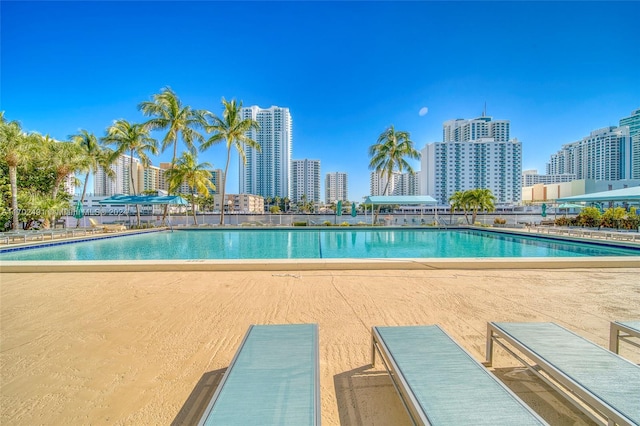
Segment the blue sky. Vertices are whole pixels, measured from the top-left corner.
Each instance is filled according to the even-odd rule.
[[[240,99],[246,105],[289,107],[293,118],[293,159],[320,159],[322,175],[337,171],[349,173],[349,198],[358,201],[369,192],[368,148],[389,125],[410,132],[417,149],[442,138],[442,123],[449,119],[478,117],[486,104],[489,117],[511,120],[511,135],[523,142],[523,169],[536,168],[543,174],[546,161],[564,144],[580,139],[596,129],[614,124],[640,106],[640,35],[637,28],[640,2],[459,2],[321,2],[116,1],[110,2],[2,1],[0,5],[1,41],[0,108],[8,119],[21,121],[23,128],[63,139],[83,128],[100,135],[116,118],[144,121],[136,106],[169,85],[187,105],[221,114],[221,97]],[[226,152],[220,147],[201,153],[199,159],[223,169]],[[238,191],[237,161],[234,157],[229,174],[227,192]],[[171,159],[171,149],[153,160],[154,165]],[[422,107],[428,107],[427,115],[418,115]]]

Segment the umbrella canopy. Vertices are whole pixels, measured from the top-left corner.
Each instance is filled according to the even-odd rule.
[[[580,208],[584,208],[584,206],[570,203],[563,203],[558,206],[559,209],[563,209]]]
[[[81,202],[79,201],[78,200],[75,207],[74,218],[78,219],[78,220],[84,217],[83,207]]]
[[[352,203],[351,206],[352,207],[351,210],[351,215],[352,217],[356,217],[357,216],[357,212],[355,203]]]
[[[342,214],[342,201],[338,201],[337,204],[336,210],[336,214],[337,216],[341,216]]]

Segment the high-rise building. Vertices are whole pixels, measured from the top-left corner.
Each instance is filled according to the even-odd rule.
[[[107,174],[104,169],[100,168],[96,171],[94,178],[94,194],[97,196],[110,196],[118,194],[133,194],[132,181],[130,176],[131,164],[133,160],[133,182],[137,193],[141,193],[140,176],[138,169],[141,165],[139,159],[131,157],[127,155],[120,155],[114,163],[110,167],[114,173],[114,177],[110,178]]]
[[[320,202],[320,160],[292,160],[292,177],[291,194],[290,201],[296,203],[302,201],[304,196],[307,202]]]
[[[458,119],[445,121],[443,124],[443,142],[467,142],[477,140],[483,138],[492,138],[497,142],[508,142],[510,139],[510,122],[507,120],[495,120],[483,114],[482,116],[474,119]]]
[[[246,164],[240,158],[239,173],[239,192],[258,195],[265,197],[291,197],[292,122],[289,109],[275,106],[265,109],[255,106],[242,108],[242,119],[254,119],[260,126],[260,130],[251,130],[246,135],[257,142],[261,147],[260,151],[247,147],[245,151],[246,157]]]
[[[629,136],[631,139],[631,179],[640,179],[640,107],[631,113],[631,116],[620,119],[619,126],[629,126]]]
[[[552,155],[546,169],[548,175],[575,174],[577,179],[610,180],[622,180],[631,178],[631,165],[632,149],[629,134],[629,127],[625,126],[620,127],[611,126],[592,131],[590,135],[578,141],[564,145],[557,153]]]
[[[325,203],[330,204],[339,201],[348,201],[348,177],[347,173],[341,172],[334,172],[330,173],[327,173],[325,177]]]
[[[459,119],[446,121],[443,125],[443,142],[435,142],[427,145],[421,152],[421,193],[434,197],[440,204],[448,204],[448,200],[455,192],[473,189],[490,189],[498,203],[511,203],[521,201],[522,160],[522,144],[516,139],[510,139],[510,122],[506,120],[495,120],[484,115],[472,120]]]
[[[393,171],[390,182],[386,173],[382,173],[372,172],[370,175],[370,195],[377,196],[387,195],[392,196],[398,196],[419,195],[419,179],[420,173],[406,173],[394,172]]]

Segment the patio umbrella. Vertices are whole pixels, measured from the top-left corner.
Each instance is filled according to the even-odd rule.
[[[82,203],[79,199],[75,207],[74,218],[78,219],[77,220],[77,224],[76,227],[79,227],[80,223],[80,218],[81,220],[84,216]]]
[[[342,214],[342,201],[338,201],[337,203],[336,210],[336,214],[337,216],[341,216]]]
[[[565,204],[561,204],[557,207],[560,209],[581,208],[584,208],[584,206],[575,204],[567,203],[563,203]]]
[[[352,206],[351,211],[351,215],[352,217],[356,217],[357,216],[357,212],[355,203],[352,203],[351,208]]]

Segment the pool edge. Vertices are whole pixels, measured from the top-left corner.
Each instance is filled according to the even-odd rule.
[[[12,261],[2,262],[1,273],[93,272],[147,272],[170,271],[260,271],[345,270],[375,270],[457,269],[462,270],[495,269],[559,269],[582,268],[640,268],[640,256],[613,256],[609,257],[552,258],[454,258],[450,259],[432,258],[388,259],[313,259],[291,260],[287,259],[269,260],[222,260],[114,261]]]

